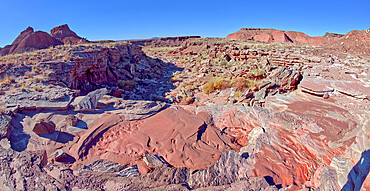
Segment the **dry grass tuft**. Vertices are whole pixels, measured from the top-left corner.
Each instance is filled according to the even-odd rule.
[[[215,88],[214,90],[214,83],[212,82],[207,82],[203,87],[203,91],[205,94],[209,94],[213,92],[214,92]]]

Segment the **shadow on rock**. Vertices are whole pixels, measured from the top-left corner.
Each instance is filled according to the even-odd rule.
[[[277,186],[275,187],[279,189],[283,187],[282,186],[281,184],[276,185],[276,184],[272,177],[270,176],[264,176],[264,178],[270,186]]]
[[[21,122],[24,119],[25,115],[19,114],[18,117],[13,119],[12,123],[14,128],[11,131],[9,137],[9,139],[11,146],[12,149],[19,152],[26,150],[29,142],[29,140],[31,137],[30,135],[24,132],[24,128]]]
[[[24,151],[27,147],[29,140],[31,137],[30,135],[23,132],[18,131],[14,130],[13,130],[10,135],[10,139],[11,147],[12,149],[19,152]]]
[[[363,152],[361,157],[357,164],[354,166],[348,175],[348,180],[345,185],[344,185],[342,190],[345,191],[350,191],[354,190],[355,191],[359,191],[361,188],[366,178],[369,173],[370,169],[370,150],[367,150]]]
[[[70,164],[74,163],[76,160],[75,158],[68,154],[65,154],[67,155],[62,158],[58,160],[57,161],[61,163]]]
[[[65,144],[66,143],[73,140],[74,137],[75,136],[69,133],[57,131],[53,132],[55,133],[49,134],[41,134],[38,136],[49,139],[56,142]]]

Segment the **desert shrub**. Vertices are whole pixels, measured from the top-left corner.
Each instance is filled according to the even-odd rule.
[[[214,89],[221,89],[222,85],[224,82],[224,78],[219,78],[217,79],[216,79],[213,85],[214,85]]]
[[[260,69],[254,69],[249,72],[256,76],[259,75],[263,74],[265,71],[266,70]]]
[[[125,90],[131,90],[135,88],[137,84],[138,83],[134,80],[118,80],[118,87]]]
[[[207,82],[203,87],[203,91],[205,94],[209,94],[213,92],[214,90],[214,86],[213,82]]]
[[[225,65],[229,62],[225,59],[221,61],[220,63],[221,65]]]
[[[37,86],[35,86],[33,87],[35,91],[40,92],[41,90],[41,88]]]
[[[241,97],[242,96],[242,92],[240,91],[236,91],[235,94],[236,97]]]
[[[225,89],[229,87],[229,83],[227,79],[226,81],[225,78],[217,78],[216,80],[215,78],[214,85],[214,89],[220,90]]]
[[[231,80],[229,84],[230,86],[235,87],[236,87],[238,91],[242,91],[243,89],[248,87],[247,81],[246,79],[242,77],[237,77],[239,78],[233,79]]]
[[[246,82],[246,84],[248,88],[252,88],[258,86],[259,85],[259,81],[258,81],[254,79],[255,80],[247,79]]]
[[[187,105],[188,105],[194,102],[194,98],[192,97],[186,96],[186,97],[182,99],[182,104]]]
[[[15,77],[13,76],[5,76],[0,82],[0,84],[7,85],[9,85],[15,82]]]

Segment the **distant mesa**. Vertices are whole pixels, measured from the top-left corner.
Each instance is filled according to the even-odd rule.
[[[370,29],[360,31],[358,30],[354,30],[350,32],[345,35],[333,33],[327,33],[323,36],[312,37],[306,34],[301,32],[291,31],[285,31],[267,28],[244,28],[234,33],[230,34],[226,37],[227,39],[240,40],[248,40],[264,42],[294,43],[299,44],[321,46],[325,48],[334,48],[339,49],[345,52],[360,54],[369,54],[370,50]]]
[[[230,39],[239,40],[251,40],[265,42],[274,42],[293,43],[302,44],[315,45],[319,45],[323,42],[324,38],[325,37],[311,37],[301,32],[291,31],[285,31],[273,29],[255,28],[243,28],[237,32],[228,35],[226,38]],[[331,33],[330,38],[338,38],[342,35]]]
[[[0,49],[0,56],[3,56],[9,54],[21,53],[36,50],[43,49],[47,48],[51,46],[55,46],[65,44],[76,44],[81,43],[88,42],[86,39],[79,37],[76,33],[69,29],[68,25],[66,24],[55,28],[51,30],[51,34],[41,31],[36,31],[35,33],[33,27],[28,27],[26,30],[22,31],[18,37],[14,40],[12,44]]]

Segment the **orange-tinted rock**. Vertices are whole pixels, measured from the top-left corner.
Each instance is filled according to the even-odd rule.
[[[260,34],[269,29],[257,28],[242,28],[241,30],[235,33],[229,34],[226,38],[230,39],[239,40],[253,40],[253,37],[258,34]]]
[[[340,50],[345,52],[357,54],[362,55],[369,55],[370,51],[370,29],[365,29],[367,30],[358,31],[360,30],[355,30],[351,31],[345,35],[338,38],[338,36],[334,37],[335,40],[328,40],[324,42],[322,46],[328,48]]]
[[[212,127],[207,125],[201,117],[192,114],[180,108],[169,108],[149,118],[139,121],[130,122],[126,121],[120,122],[106,131],[101,139],[97,142],[96,146],[91,149],[85,144],[78,144],[80,151],[87,155],[86,159],[93,158],[99,157],[104,159],[108,159],[121,164],[137,164],[139,169],[145,172],[147,168],[142,162],[138,161],[139,156],[147,154],[157,154],[161,156],[171,165],[177,167],[187,167],[193,170],[205,168],[215,164],[222,152],[229,148],[234,147],[229,137],[220,134],[218,130]],[[106,129],[107,120],[112,121],[110,114],[96,121],[89,128],[93,132],[101,132],[105,131],[96,129]],[[89,140],[94,140],[97,133],[89,135]],[[121,136],[113,136],[117,134]]]

